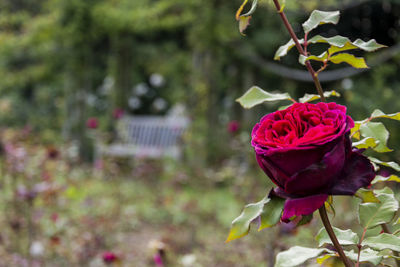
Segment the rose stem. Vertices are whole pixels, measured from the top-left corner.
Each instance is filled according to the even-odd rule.
[[[319,210],[320,216],[326,230],[334,246],[343,262],[346,267],[352,267],[352,265],[344,253],[344,252],[335,235],[326,212],[325,205],[323,205]]]
[[[388,224],[383,223],[382,225],[381,223],[381,227],[383,231],[384,232],[388,234],[392,234],[387,225]],[[396,259],[395,260],[397,267],[400,267],[400,260]],[[397,251],[393,251],[394,256],[398,257],[400,256],[398,252]]]
[[[291,26],[279,2],[279,0],[273,0],[273,1],[278,12],[283,22],[291,37],[295,43],[295,45],[299,53],[307,57],[307,53],[305,52]],[[312,67],[310,62],[306,61],[305,63],[306,67],[311,75],[317,90],[323,102],[327,102],[323,94],[323,90],[319,80],[318,78],[318,74]]]

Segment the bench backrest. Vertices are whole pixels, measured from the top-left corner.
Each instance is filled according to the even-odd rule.
[[[130,145],[134,145],[138,147],[155,147],[160,149],[177,146],[184,131],[189,126],[189,121],[187,117],[164,116],[126,116],[120,120],[117,127],[118,135],[119,139],[124,143]]]

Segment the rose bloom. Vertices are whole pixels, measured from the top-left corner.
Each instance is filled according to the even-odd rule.
[[[294,216],[307,215],[311,214],[322,206],[327,199],[329,195],[354,195],[358,189],[369,185],[375,176],[374,169],[369,160],[359,150],[351,148],[350,129],[354,126],[354,122],[346,113],[346,107],[335,103],[296,103],[286,109],[265,115],[254,127],[252,133],[252,145],[255,149],[257,162],[263,170],[278,187],[271,191],[272,194],[286,199],[282,216],[282,220],[286,222]]]
[[[87,128],[94,129],[96,129],[98,126],[98,122],[97,118],[92,117],[88,119],[86,123]]]

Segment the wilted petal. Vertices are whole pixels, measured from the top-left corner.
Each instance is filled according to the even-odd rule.
[[[332,188],[329,194],[336,195],[354,195],[356,191],[362,187],[368,186],[374,178],[375,174],[373,166],[369,160],[358,152],[354,151],[346,161],[343,171],[334,183]]]
[[[287,199],[285,203],[282,217],[282,221],[288,222],[291,217],[296,216],[304,215],[308,215],[312,213],[316,210],[320,208],[324,203],[327,200],[328,196],[327,194],[318,194],[320,195],[315,195],[302,198]]]

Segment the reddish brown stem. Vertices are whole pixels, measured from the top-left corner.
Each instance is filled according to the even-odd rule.
[[[359,267],[360,262],[360,258],[362,246],[362,242],[364,239],[366,232],[367,228],[364,228],[363,232],[358,244],[357,245],[358,249],[358,253],[356,265],[355,267]]]
[[[273,1],[278,12],[285,26],[294,42],[297,49],[299,53],[305,56],[307,56],[307,54],[301,45],[288,20],[278,0],[273,0]],[[307,69],[312,77],[313,80],[319,95],[320,95],[321,99],[321,101],[326,102],[326,100],[323,94],[323,90],[319,80],[318,77],[318,73],[316,73],[312,67],[310,62],[306,60],[305,64]]]
[[[326,230],[333,244],[341,259],[346,267],[352,267],[352,264],[346,256],[341,246],[338,241],[331,225],[329,221],[329,219],[326,212],[325,205],[323,205],[319,210],[320,216]]]

